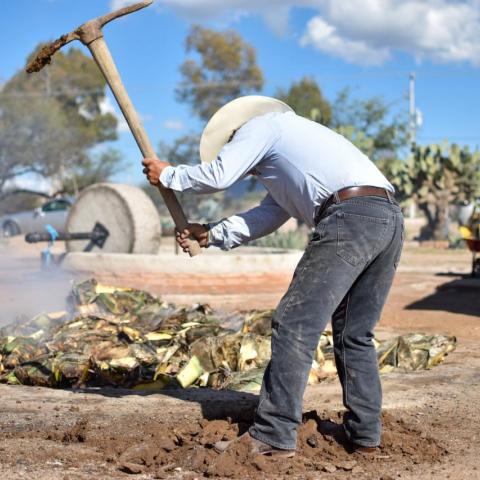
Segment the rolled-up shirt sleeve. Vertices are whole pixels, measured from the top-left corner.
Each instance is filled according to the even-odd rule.
[[[269,193],[260,204],[249,211],[232,216],[219,222],[210,224],[210,244],[218,247],[224,250],[229,250],[253,240],[269,234],[276,230],[288,220],[290,216],[286,211],[277,204]]]
[[[280,136],[274,123],[265,116],[261,116],[253,119],[242,126],[235,134],[232,140],[223,147],[216,158],[210,163],[199,164],[194,166],[186,165],[172,166],[165,168],[160,176],[160,181],[165,187],[178,191],[201,193],[212,193],[226,189],[242,178],[260,162],[269,152]]]

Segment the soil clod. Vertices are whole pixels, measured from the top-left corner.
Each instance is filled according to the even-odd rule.
[[[26,70],[27,73],[31,73],[39,71],[47,65],[51,63],[51,59],[54,54],[62,47],[68,42],[68,35],[62,35],[54,41],[45,45],[38,53],[34,59],[27,65]]]

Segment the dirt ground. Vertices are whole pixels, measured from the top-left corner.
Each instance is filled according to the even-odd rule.
[[[0,478],[67,479],[167,478],[172,479],[218,478],[315,479],[480,479],[480,282],[466,278],[471,259],[467,251],[430,250],[407,247],[378,330],[378,336],[382,338],[409,331],[455,334],[459,343],[457,350],[446,358],[445,363],[429,371],[383,375],[384,403],[384,430],[381,450],[371,458],[350,452],[347,447],[320,433],[319,428],[326,419],[340,423],[342,411],[340,385],[334,380],[307,388],[304,405],[305,421],[300,429],[297,457],[280,461],[267,458],[248,458],[242,444],[226,455],[217,455],[210,446],[217,440],[234,437],[245,430],[252,418],[258,396],[245,393],[194,389],[150,394],[116,389],[69,391],[0,385],[2,412],[0,419]],[[98,272],[100,281],[149,289],[176,303],[208,302],[216,308],[266,308],[275,306],[289,282],[289,275],[218,276],[142,276],[115,278]],[[40,274],[38,270],[38,252],[13,243],[0,245],[0,324],[4,324],[16,313],[37,313],[40,305],[46,310],[60,308],[72,274]]]

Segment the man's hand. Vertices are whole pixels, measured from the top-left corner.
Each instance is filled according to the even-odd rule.
[[[159,179],[162,172],[166,167],[170,166],[169,162],[165,162],[158,159],[152,158],[146,158],[141,162],[144,167],[143,172],[146,176],[151,185],[158,186],[161,184]]]
[[[201,247],[206,248],[208,245],[208,230],[203,225],[197,223],[189,224],[188,229],[186,229],[182,232],[176,232],[176,240],[177,242],[184,252],[188,252],[188,246],[189,242],[188,238],[191,236],[196,239]]]

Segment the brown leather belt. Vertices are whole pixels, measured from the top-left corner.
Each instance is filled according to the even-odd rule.
[[[393,194],[385,188],[370,186],[355,186],[353,187],[346,187],[333,193],[324,202],[318,209],[315,215],[315,224],[318,221],[328,207],[335,203],[339,203],[346,200],[356,197],[373,196],[379,197],[387,199],[391,203],[396,203]]]

